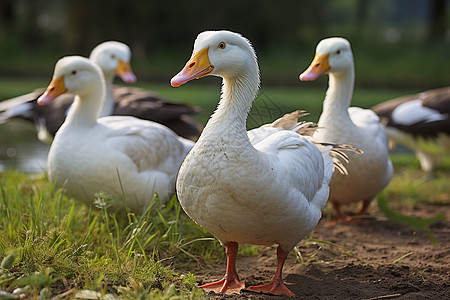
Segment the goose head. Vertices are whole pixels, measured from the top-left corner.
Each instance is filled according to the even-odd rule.
[[[256,74],[256,81],[259,86],[259,72],[255,53],[249,41],[238,33],[227,31],[206,31],[199,34],[195,41],[192,56],[183,69],[171,79],[171,85],[176,87],[186,83],[191,80],[200,78],[209,75],[217,76],[226,79],[234,79],[238,77],[254,76]]]
[[[99,90],[99,86],[104,88],[104,83],[102,74],[100,68],[90,60],[86,58],[78,56],[69,56],[61,59],[56,63],[52,80],[44,93],[37,101],[39,105],[46,105],[62,94],[67,93],[75,94],[81,96],[85,96],[94,91]]]
[[[114,41],[108,41],[100,44],[93,49],[89,58],[100,67],[104,74],[106,80],[112,80],[115,74],[120,77],[124,82],[128,83],[132,83],[136,82],[136,77],[132,71],[130,64],[131,55],[131,51],[129,47],[122,43]]]
[[[314,58],[307,70],[302,73],[299,77],[301,81],[309,81],[316,80],[320,75],[330,73],[336,74],[343,73],[353,70],[353,57],[350,44],[346,39],[337,37],[329,38],[320,41],[316,48],[316,53]]]

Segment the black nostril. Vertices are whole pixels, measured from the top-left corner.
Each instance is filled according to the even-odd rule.
[[[195,62],[192,62],[189,66],[189,68],[193,68],[195,66]]]
[[[51,87],[50,90],[50,91],[54,91],[55,89],[55,87]]]
[[[314,66],[317,67],[321,66],[320,65],[320,63],[318,63]]]

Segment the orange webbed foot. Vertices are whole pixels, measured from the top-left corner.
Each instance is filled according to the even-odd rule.
[[[289,290],[283,282],[283,281],[277,279],[273,279],[272,281],[266,284],[262,285],[255,286],[251,286],[245,289],[247,290],[255,292],[260,292],[272,294],[276,295],[280,295],[295,296],[295,294]]]
[[[284,263],[290,251],[283,250],[280,245],[277,249],[277,256],[278,264],[276,273],[272,280],[268,283],[263,285],[255,286],[251,286],[246,289],[247,290],[255,292],[261,292],[268,293],[276,295],[280,295],[295,296],[295,294],[288,289],[284,283],[282,279],[282,271]]]
[[[207,292],[212,291],[216,293],[225,294],[229,294],[238,293],[245,288],[245,284],[240,281],[235,267],[236,258],[238,250],[238,243],[234,242],[230,242],[225,244],[227,259],[227,267],[225,275],[222,279],[216,282],[210,283],[199,286]]]
[[[212,292],[223,294],[228,294],[239,293],[240,291],[241,290],[245,288],[245,284],[241,282],[240,282],[238,278],[227,279],[223,279],[212,283],[201,285],[200,288],[204,289],[207,292],[214,291]]]
[[[367,223],[367,219],[357,217],[359,216],[363,216],[359,214],[355,216],[348,216],[344,219],[344,223],[349,224],[363,224]],[[364,215],[368,215],[370,214],[366,214]]]

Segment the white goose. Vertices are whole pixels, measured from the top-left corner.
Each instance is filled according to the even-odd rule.
[[[391,145],[400,144],[404,145],[414,150],[419,161],[422,169],[427,172],[432,172],[439,163],[444,155],[450,153],[450,87],[435,89],[416,94],[404,96],[383,102],[373,107],[372,110],[379,116],[389,138]]]
[[[56,65],[52,81],[45,92],[38,100],[39,105],[48,104],[61,94],[68,92],[76,95],[74,103],[64,123],[56,134],[48,155],[48,174],[51,181],[64,188],[70,196],[90,204],[94,201],[95,194],[102,191],[117,197],[124,197],[129,208],[136,212],[143,211],[156,191],[164,202],[174,191],[175,180],[178,169],[193,143],[178,136],[171,130],[160,124],[132,117],[110,116],[97,119],[105,96],[105,84],[100,69],[88,59],[76,56],[61,58]]]
[[[244,283],[240,281],[235,266],[238,243],[262,245],[279,244],[277,252],[278,264],[276,273],[271,282],[265,285],[248,287],[248,290],[279,294],[294,295],[282,281],[282,269],[288,254],[298,242],[314,229],[321,217],[321,210],[327,201],[333,165],[329,152],[332,147],[322,147],[321,151],[306,138],[291,130],[263,130],[253,135],[251,141],[246,130],[246,119],[260,83],[257,59],[249,41],[237,33],[226,31],[208,31],[199,34],[195,42],[192,56],[184,68],[171,81],[172,86],[179,86],[193,79],[209,75],[222,77],[223,83],[219,106],[209,120],[199,139],[181,166],[177,182],[177,192],[179,200],[186,213],[197,223],[217,237],[226,249],[227,261],[226,274],[222,280],[201,286],[206,290],[224,293],[233,293],[245,288]]]
[[[355,107],[350,107],[354,85],[354,64],[350,43],[342,38],[330,38],[322,40],[317,46],[315,58],[308,69],[300,75],[300,80],[305,81],[314,80],[324,73],[329,73],[329,85],[323,105],[323,110],[318,123],[319,127],[314,136],[314,140],[349,144],[358,148],[365,152],[361,155],[352,153],[348,154],[352,163],[347,166],[348,175],[344,176],[338,172],[334,172],[330,186],[330,200],[335,210],[338,221],[343,220],[340,210],[340,205],[354,202],[363,201],[363,206],[358,215],[366,214],[368,206],[373,199],[391,180],[393,173],[393,167],[389,157],[387,137],[383,127],[379,122],[379,118],[372,110]]]

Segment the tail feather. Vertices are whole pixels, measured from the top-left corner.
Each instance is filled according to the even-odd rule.
[[[289,130],[294,127],[298,125],[298,119],[307,115],[309,115],[309,113],[303,110],[296,110],[296,111],[286,114],[282,117],[276,120],[270,125],[271,127],[282,128],[286,130]]]
[[[324,147],[331,147],[330,154],[332,158],[333,162],[333,170],[337,169],[340,173],[344,175],[348,175],[348,172],[346,168],[343,163],[344,162],[349,163],[349,158],[347,154],[343,151],[348,151],[353,152],[357,154],[362,154],[363,152],[362,150],[350,145],[346,144],[337,144],[321,142],[317,142],[313,141],[317,146]]]
[[[286,114],[282,117],[276,120],[272,124],[268,125],[271,127],[294,131],[303,136],[312,136],[318,127],[316,123],[304,121],[298,122],[298,119],[303,117],[309,115],[309,113],[303,110],[297,110],[293,112]]]
[[[292,130],[303,136],[308,136],[312,137],[318,128],[318,126],[316,123],[312,122],[300,122],[296,125],[298,126],[293,127]]]

